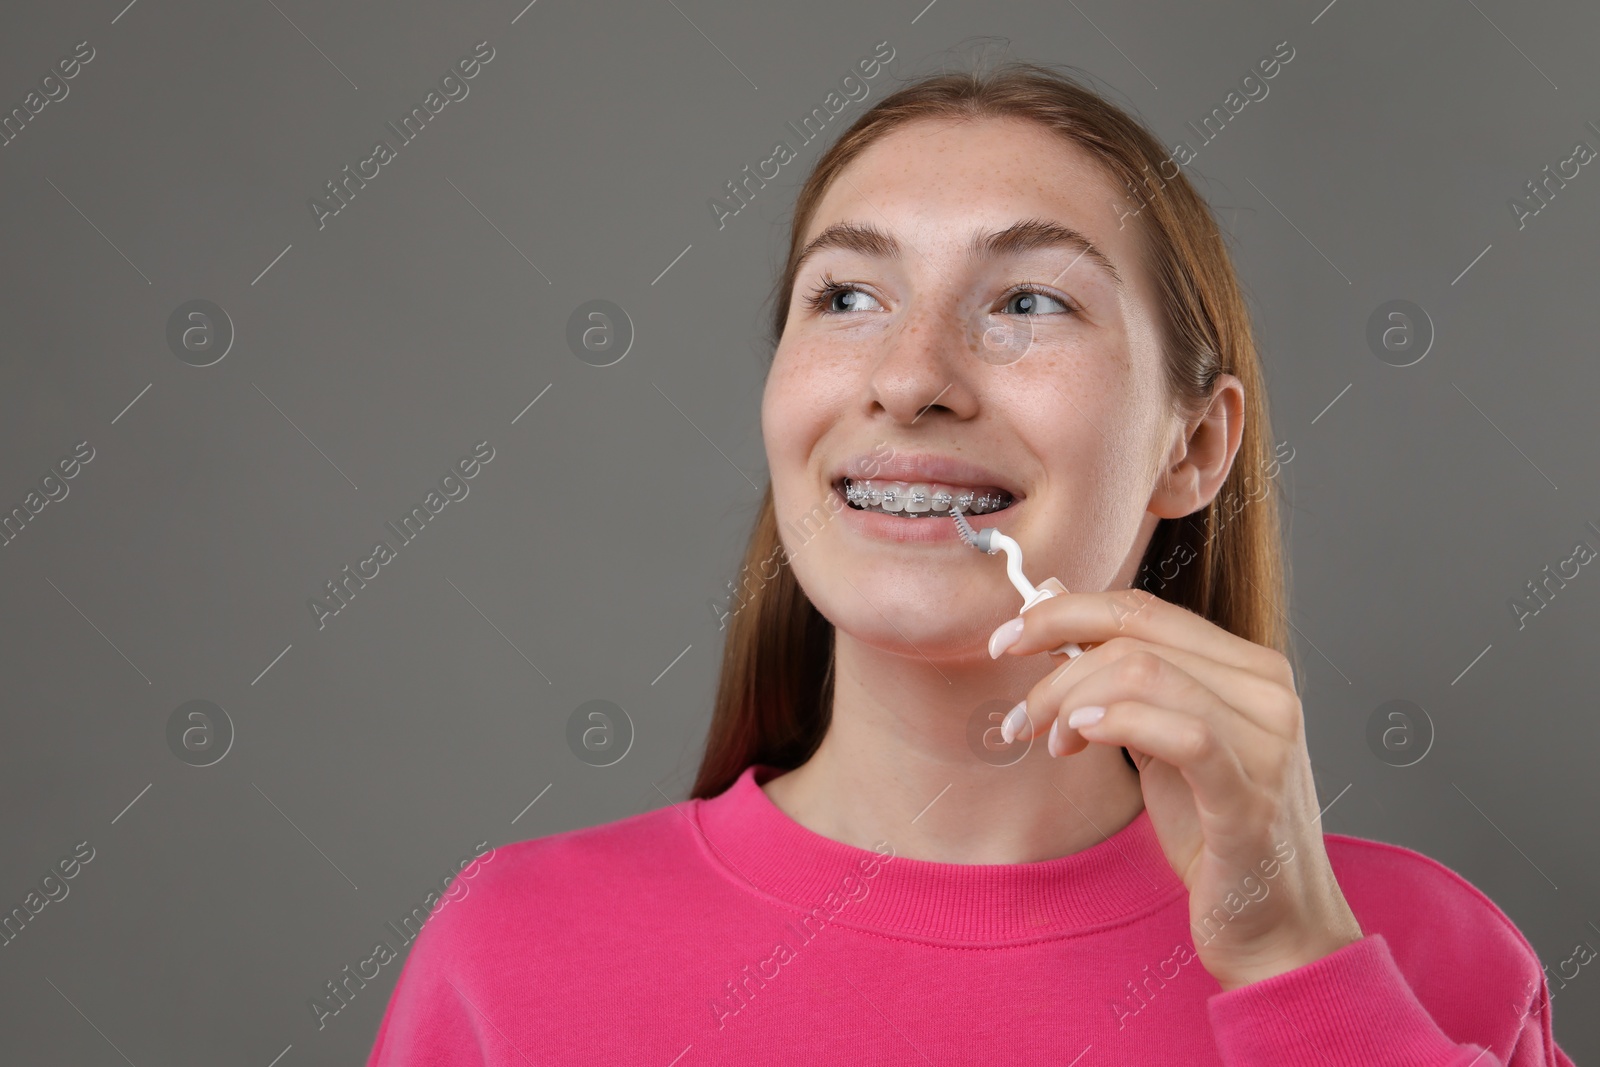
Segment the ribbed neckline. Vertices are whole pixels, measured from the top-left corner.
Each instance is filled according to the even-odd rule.
[[[695,816],[711,861],[747,888],[807,912],[820,906],[828,922],[891,935],[944,944],[994,945],[1082,933],[1135,918],[1185,890],[1166,860],[1146,811],[1103,841],[1072,855],[1023,864],[954,864],[884,855],[825,837],[794,821],[759,787],[784,771],[765,764],[750,765],[723,794],[695,802]]]

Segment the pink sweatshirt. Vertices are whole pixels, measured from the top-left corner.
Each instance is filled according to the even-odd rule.
[[[1193,952],[1196,940],[1226,935],[1226,921],[1253,902],[1241,895],[1201,930],[1190,929],[1187,891],[1166,863],[1147,812],[1100,844],[1066,857],[1015,865],[963,865],[894,857],[892,842],[864,850],[820,836],[793,821],[758,787],[779,771],[756,764],[721,795],[499,848],[465,897],[432,915],[414,943],[378,1032],[368,1067],[549,1067],[571,1065],[1049,1064],[1058,1067],[1140,1065],[1572,1067],[1552,1038],[1547,985],[1535,953],[1506,916],[1482,893],[1439,863],[1400,847],[1332,834],[1325,836],[1334,871],[1366,937],[1300,969],[1224,993]],[[1258,901],[1274,887],[1264,876],[1251,893]]]

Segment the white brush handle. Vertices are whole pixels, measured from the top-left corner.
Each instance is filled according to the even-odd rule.
[[[1057,591],[1049,587],[1050,583],[1060,584],[1058,579],[1050,578],[1036,588],[1035,596],[1029,598],[1021,610],[1025,612],[1039,603],[1058,595]],[[1068,642],[1057,648],[1050,651],[1053,655],[1065,655],[1074,660],[1084,652],[1081,646],[1074,642]]]

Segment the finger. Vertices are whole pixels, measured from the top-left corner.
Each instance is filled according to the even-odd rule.
[[[1153,654],[1165,659],[1215,694],[1227,705],[1264,729],[1287,738],[1296,737],[1303,727],[1299,702],[1293,691],[1251,672],[1183,650],[1124,635],[1103,643],[1058,668],[1044,680],[1044,688],[1057,703],[1077,707],[1088,702],[1073,694],[1078,682],[1099,669],[1135,654]]]
[[[1089,706],[1108,707],[1117,702],[1136,701],[1156,706],[1185,709],[1177,713],[1196,719],[1211,735],[1245,757],[1244,767],[1253,766],[1284,741],[1247,718],[1207,687],[1169,661],[1148,652],[1136,652],[1086,673],[1073,687],[1071,701],[1064,701],[1050,692],[1047,681],[1037,684],[1026,699],[1026,715],[1032,730],[1044,733],[1065,713]],[[1061,732],[1071,727],[1070,720],[1057,729],[1059,742]]]
[[[1020,615],[1024,625],[1020,637],[1005,651],[1015,655],[1028,655],[1055,648],[1068,641],[1101,643],[1124,634],[1187,651],[1281,682],[1293,684],[1287,659],[1281,653],[1230,633],[1196,613],[1141,589],[1060,594],[1041,601]]]
[[[1135,700],[1117,700],[1106,705],[1104,715],[1096,722],[1075,729],[1087,742],[1135,748],[1178,769],[1193,789],[1200,811],[1214,813],[1225,811],[1242,801],[1253,786],[1235,749],[1223,740],[1204,718]]]

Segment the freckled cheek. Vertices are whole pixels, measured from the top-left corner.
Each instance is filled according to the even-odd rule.
[[[805,351],[780,349],[768,374],[762,401],[762,433],[775,490],[781,503],[805,476],[805,471],[819,442],[838,417],[829,398],[840,396],[838,384],[824,366],[810,359]]]

